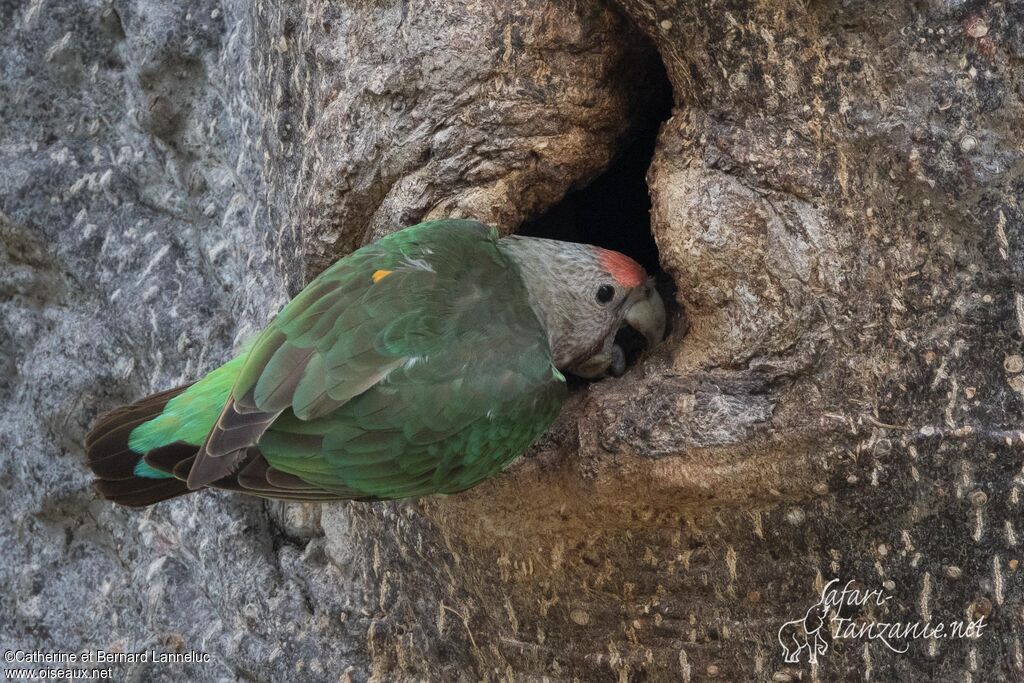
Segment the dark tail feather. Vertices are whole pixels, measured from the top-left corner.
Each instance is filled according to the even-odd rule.
[[[144,507],[191,492],[186,485],[178,479],[154,479],[138,477],[133,478],[118,481],[98,479],[94,482],[95,489],[106,499],[118,504],[130,507]]]
[[[132,507],[142,507],[190,492],[185,482],[175,478],[152,478],[135,476],[135,470],[141,459],[156,469],[170,473],[177,462],[195,455],[198,448],[181,443],[167,446],[143,455],[131,450],[128,444],[129,435],[136,426],[160,414],[167,402],[189,387],[187,385],[149,396],[131,405],[119,407],[99,417],[85,438],[85,446],[87,463],[96,476],[95,487],[103,497],[113,502]]]

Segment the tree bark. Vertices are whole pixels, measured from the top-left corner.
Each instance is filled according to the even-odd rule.
[[[0,86],[0,238],[0,345],[7,383],[0,383],[0,502],[10,511],[0,530],[8,556],[0,565],[0,644],[7,648],[203,651],[212,661],[175,668],[119,664],[127,677],[284,680],[1020,680],[1024,673],[1020,498],[1024,480],[1024,296],[1018,291],[1024,235],[1024,4],[842,2],[442,2],[200,2],[178,7],[142,0],[100,5],[81,0],[58,10],[36,4],[0,10],[0,53],[8,66]],[[211,370],[322,267],[366,241],[422,219],[467,215],[512,232],[594,178],[628,146],[658,87],[656,58],[664,64],[675,98],[648,172],[652,232],[675,298],[672,334],[621,378],[577,386],[554,428],[505,475],[458,496],[397,503],[286,506],[203,492],[138,514],[95,501],[80,454],[83,431],[98,411]],[[888,599],[836,610],[841,619],[905,624],[970,620],[985,624],[980,636],[897,639],[826,637],[828,652],[787,663],[777,635],[785,622],[802,619],[832,578]]]

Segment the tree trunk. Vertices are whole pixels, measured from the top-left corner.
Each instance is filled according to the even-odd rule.
[[[8,649],[206,652],[208,663],[113,665],[116,678],[214,680],[1020,680],[1024,675],[1020,497],[1024,481],[1024,296],[1017,290],[1024,261],[1024,5],[1018,3],[730,2],[326,2],[77,0],[0,8],[0,239],[0,363],[0,502],[4,507],[0,645]],[[405,225],[443,216],[472,217],[513,230],[607,242],[652,262],[674,302],[670,337],[619,378],[577,386],[553,430],[506,474],[459,496],[398,503],[283,506],[207,491],[139,513],[112,508],[90,492],[80,444],[90,419],[116,404],[193,378],[221,363],[315,273],[357,246]],[[833,579],[871,600],[834,603],[821,635],[828,651],[786,662],[779,629],[796,619],[798,646],[825,587]],[[981,633],[850,637],[842,625],[953,623],[973,623]],[[647,134],[660,124],[646,176],[649,199],[623,199],[648,167]],[[671,118],[659,120],[671,89]]]

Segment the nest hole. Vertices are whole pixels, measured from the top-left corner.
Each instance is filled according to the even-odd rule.
[[[668,307],[670,327],[678,327],[681,316],[675,302],[675,284],[661,268],[657,247],[651,229],[650,213],[651,204],[646,175],[652,161],[661,125],[672,115],[673,91],[663,63],[652,46],[649,57],[640,73],[647,96],[634,104],[630,112],[630,128],[619,144],[616,155],[605,171],[585,184],[569,190],[563,199],[538,217],[523,224],[517,232],[522,235],[591,244],[623,253],[634,259],[656,278],[658,288]],[[643,339],[628,328],[624,328],[617,338],[631,365],[643,349]]]

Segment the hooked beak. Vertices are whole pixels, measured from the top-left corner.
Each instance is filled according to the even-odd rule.
[[[631,305],[625,314],[624,321],[645,338],[649,350],[664,338],[666,323],[666,310],[662,299],[652,283],[648,283],[643,297]]]

